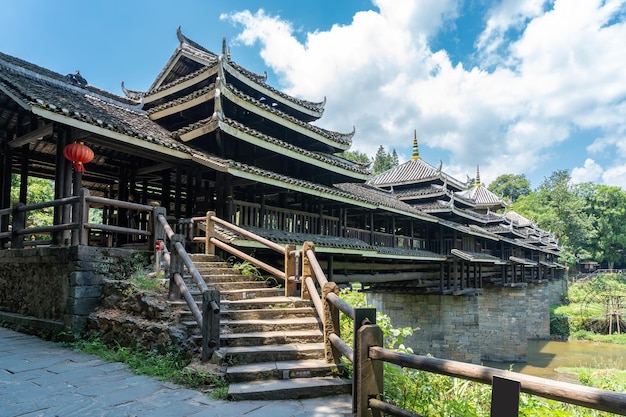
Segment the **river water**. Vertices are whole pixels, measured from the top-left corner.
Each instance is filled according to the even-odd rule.
[[[600,369],[608,368],[626,370],[626,345],[611,344],[577,340],[559,341],[528,340],[528,362],[512,364],[506,363],[484,362],[483,365],[501,369],[510,369],[511,365],[513,371],[546,378],[570,382],[578,382],[575,377],[566,373],[554,371],[559,367],[588,367]]]

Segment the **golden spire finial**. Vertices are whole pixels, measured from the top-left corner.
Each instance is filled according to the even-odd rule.
[[[475,186],[477,187],[481,186],[480,174],[479,170],[479,166],[477,164],[477,172],[475,182]]]
[[[416,130],[414,130],[413,150],[413,154],[411,158],[412,159],[421,159],[420,155],[419,154],[417,138],[416,134]]]

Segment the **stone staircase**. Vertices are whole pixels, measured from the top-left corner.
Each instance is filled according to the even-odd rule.
[[[235,400],[292,399],[316,397],[351,392],[351,381],[341,377],[343,369],[333,364],[327,364],[324,359],[322,324],[315,311],[312,302],[295,297],[285,297],[283,288],[272,287],[265,281],[242,275],[240,271],[229,267],[225,262],[220,262],[207,255],[192,254],[191,258],[210,289],[219,289],[221,298],[220,329],[220,349],[216,352],[226,369],[226,377],[229,382],[229,397]],[[196,324],[188,313],[180,315],[197,346],[201,346],[201,336]],[[184,277],[191,291],[200,294],[191,283],[191,277]]]

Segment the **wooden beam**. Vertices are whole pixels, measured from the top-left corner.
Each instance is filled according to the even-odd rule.
[[[20,147],[24,145],[34,143],[39,140],[47,136],[52,135],[53,131],[53,122],[46,125],[36,129],[17,138],[9,141],[9,146],[12,148]]]
[[[159,163],[161,164],[157,164],[141,168],[134,170],[134,174],[138,177],[144,175],[162,171],[168,169],[174,168],[177,165],[170,163]]]

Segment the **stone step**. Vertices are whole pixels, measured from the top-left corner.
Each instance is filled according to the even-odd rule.
[[[220,275],[203,274],[201,273],[206,283],[219,283],[238,282],[243,281],[245,282],[254,281],[254,279],[250,277],[245,276],[238,274],[218,274]],[[191,275],[183,276],[184,280],[192,280]]]
[[[199,264],[193,264],[196,268],[201,274],[212,275],[232,275],[245,276],[239,271],[229,267],[225,264],[223,265]]]
[[[280,318],[301,317],[312,317],[315,315],[315,311],[313,307],[293,307],[258,309],[230,310],[226,309],[223,303],[220,314],[220,320],[240,320]],[[184,311],[180,313],[181,320],[188,321],[192,316],[190,311]]]
[[[321,328],[321,320],[316,317],[296,317],[292,318],[268,319],[234,320],[219,320],[222,327],[222,332],[227,333],[242,333],[259,332],[285,330],[313,330]]]
[[[275,319],[301,317],[312,317],[315,315],[315,311],[313,307],[277,307],[275,308],[247,309],[241,310],[228,310],[226,309],[222,310],[220,316],[221,320],[234,320],[269,319],[271,318]]]
[[[313,378],[331,376],[340,376],[343,371],[343,366],[332,363],[326,363],[325,360],[301,360],[297,361],[265,362],[231,366],[227,368],[226,377],[229,382],[238,382],[258,380],[276,379]]]
[[[197,253],[190,253],[189,255],[190,259],[195,263],[193,264],[200,263],[222,263],[226,264],[226,262],[220,260],[218,256],[214,255],[210,255]]]
[[[221,334],[220,339],[221,347],[263,346],[274,344],[320,343],[323,343],[323,334],[321,330],[289,330],[285,331],[254,332],[246,333],[239,333]],[[193,343],[197,346],[201,346],[202,337],[196,325],[195,328],[189,330],[194,332],[191,337]]]
[[[269,297],[257,297],[253,299],[227,300],[222,300],[222,311],[265,309],[293,308],[304,307],[308,307],[312,306],[312,302],[309,300],[303,300],[298,297],[290,297],[284,296],[284,289],[282,289],[282,294],[281,295]]]
[[[295,344],[288,344],[261,346],[237,346],[231,347],[227,346],[220,349],[225,362],[235,365],[246,364],[260,362],[283,361],[288,361],[308,359],[319,359],[324,357],[324,343],[297,343]]]
[[[263,288],[269,288],[264,281],[243,281],[241,276],[239,281],[223,282],[219,282],[205,281],[208,288],[211,289],[216,289],[222,291],[235,290],[239,290]],[[196,282],[191,280],[185,282],[190,291],[193,289],[197,289]]]
[[[351,393],[352,387],[352,382],[348,379],[329,377],[321,377],[319,378],[297,378],[285,380],[265,380],[234,383],[229,385],[229,389],[228,396],[233,400],[264,400],[271,399],[276,400],[289,399],[310,398],[335,395],[343,393]]]
[[[323,332],[319,329],[309,329],[305,330],[293,330],[256,332],[240,333],[221,333],[220,340],[221,345],[225,347],[229,346],[233,347],[238,346],[254,346],[303,343],[323,343]]]
[[[239,300],[250,300],[259,297],[265,298],[266,297],[272,297],[279,296],[285,293],[283,288],[277,288],[268,287],[266,288],[244,289],[232,290],[221,291],[220,294],[221,300],[226,300],[230,301]]]

